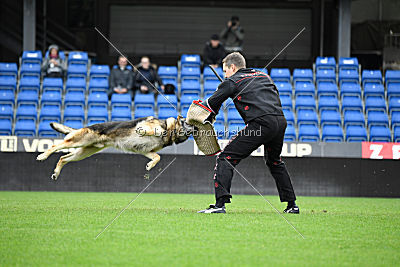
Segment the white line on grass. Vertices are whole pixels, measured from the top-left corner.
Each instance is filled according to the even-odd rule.
[[[131,200],[126,207],[121,210],[109,223],[108,225],[104,227],[104,229],[100,232],[98,234],[94,239],[96,240],[117,218],[119,218],[122,213],[138,198],[153,182],[176,160],[176,156],[157,176],[148,184],[147,184],[141,192],[136,195],[136,197]]]
[[[305,238],[297,229],[291,222],[276,209],[269,200],[267,200],[252,184],[236,169],[229,161],[226,161],[245,181],[263,198],[276,212],[279,215],[297,232],[304,240]]]
[[[178,112],[178,111],[174,105],[170,102],[168,98],[155,87],[140,71],[132,64],[126,56],[122,54],[118,48],[113,44],[111,42],[108,38],[107,39],[101,31],[96,27],[93,28],[110,44],[122,57],[124,57],[127,61],[134,69],[136,71],[154,88],[157,92],[165,98],[174,109]]]

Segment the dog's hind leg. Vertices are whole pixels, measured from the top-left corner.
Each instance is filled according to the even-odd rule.
[[[54,172],[51,177],[53,180],[57,180],[62,168],[68,163],[74,161],[79,161],[92,155],[102,150],[105,147],[99,148],[100,147],[89,146],[91,147],[87,147],[77,148],[75,151],[60,157],[55,169],[54,168]]]
[[[147,163],[146,168],[146,170],[150,170],[160,161],[160,157],[157,153],[153,152],[149,152],[143,155],[150,159],[151,159],[151,161]]]

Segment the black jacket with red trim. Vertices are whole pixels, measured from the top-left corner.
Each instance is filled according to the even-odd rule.
[[[283,116],[283,113],[278,91],[275,85],[269,76],[263,72],[248,68],[243,68],[238,70],[235,74],[223,81],[212,96],[208,98],[207,103],[214,113],[217,114],[223,103],[223,102],[229,98],[233,99],[236,108],[246,124],[247,123],[254,119],[268,114],[273,115]]]

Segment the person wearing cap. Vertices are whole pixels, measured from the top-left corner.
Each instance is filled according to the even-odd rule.
[[[63,78],[65,73],[66,68],[64,60],[61,59],[59,53],[59,48],[57,45],[53,44],[49,46],[48,51],[49,51],[48,55],[44,60],[41,67],[42,71],[46,77],[59,77]]]
[[[203,60],[205,65],[211,65],[215,68],[217,68],[221,63],[226,54],[225,50],[223,46],[220,42],[219,37],[217,34],[213,34],[209,42],[207,42],[204,48],[203,56]]]
[[[221,40],[223,43],[226,51],[229,52],[242,51],[243,49],[242,44],[243,46],[244,34],[244,30],[240,25],[239,17],[237,16],[232,16],[232,17],[220,34]]]

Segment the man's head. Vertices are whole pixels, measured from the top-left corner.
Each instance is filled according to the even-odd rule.
[[[141,58],[141,65],[144,69],[148,69],[150,66],[150,61],[149,57],[145,56]]]
[[[211,46],[214,48],[218,47],[218,46],[220,43],[219,36],[217,34],[213,34],[210,39]]]
[[[235,15],[231,17],[231,22],[233,27],[237,26],[238,24],[239,26],[240,20],[239,22],[239,17]]]
[[[234,52],[229,54],[223,59],[222,64],[223,62],[223,70],[225,74],[225,77],[228,78],[235,74],[239,69],[247,67],[246,66],[246,62],[244,57],[238,52]]]
[[[127,65],[127,58],[126,58],[123,56],[119,56],[118,60],[118,64],[120,68],[125,68]]]

